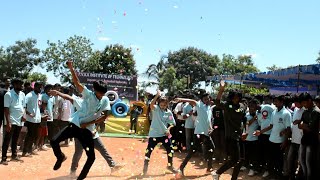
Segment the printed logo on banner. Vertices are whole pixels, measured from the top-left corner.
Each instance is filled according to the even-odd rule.
[[[92,89],[93,83],[93,82],[98,81],[103,81],[107,84],[109,92],[110,91],[116,91],[118,94],[119,98],[124,99],[135,101],[138,99],[137,82],[137,77],[136,75],[132,76],[121,75],[113,74],[100,74],[96,73],[78,72],[78,77],[81,83],[88,87],[88,89]]]

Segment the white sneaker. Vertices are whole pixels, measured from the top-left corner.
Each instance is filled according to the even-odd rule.
[[[269,172],[267,171],[266,170],[262,176],[264,178],[268,177],[269,176]]]
[[[216,171],[214,171],[211,173],[213,180],[219,180],[220,176],[220,174],[217,174]]]
[[[242,166],[240,169],[240,171],[243,171],[247,169],[245,166]]]
[[[250,168],[248,175],[249,176],[254,176],[255,175],[255,171],[251,169]]]

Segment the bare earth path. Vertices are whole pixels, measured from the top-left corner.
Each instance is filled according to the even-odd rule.
[[[88,175],[87,179],[107,180],[118,179],[137,179],[142,171],[145,149],[148,145],[140,139],[126,138],[110,138],[102,137],[103,142],[109,152],[115,161],[125,165],[125,167],[114,174],[110,175],[110,169],[105,161],[102,157],[99,152],[96,151],[96,159]],[[72,179],[69,175],[69,171],[74,150],[74,146],[70,146],[68,147],[63,147],[62,151],[67,155],[68,159],[63,163],[61,168],[57,171],[53,171],[53,166],[56,160],[51,149],[44,151],[38,152],[39,154],[32,157],[28,157],[22,158],[25,162],[9,162],[9,166],[0,165],[0,180],[32,180],[36,179],[43,180],[57,180]],[[152,154],[149,169],[149,175],[145,179],[162,179],[167,180],[175,178],[173,174],[165,174],[165,169],[167,162],[166,152],[162,149],[157,147]],[[212,179],[210,175],[205,175],[206,168],[204,163],[199,160],[199,158],[195,157],[188,164],[185,170],[186,179]],[[186,153],[174,153],[174,167],[178,167]],[[259,177],[250,178],[244,175],[249,172],[240,172],[239,179],[250,180],[255,180],[262,179]],[[86,155],[83,154],[77,173],[79,173],[86,159]],[[221,179],[230,179],[231,170],[229,170],[223,175]],[[215,164],[214,166],[215,170],[219,165]]]

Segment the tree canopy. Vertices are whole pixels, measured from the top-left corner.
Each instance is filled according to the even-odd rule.
[[[45,84],[47,83],[47,76],[44,74],[36,72],[32,72],[34,73],[29,74],[27,78],[28,81],[33,82],[41,82]]]
[[[82,68],[86,71],[88,71],[97,73],[112,74],[134,75],[137,75],[137,72],[134,58],[131,49],[118,44],[113,44],[115,45],[107,45],[103,51],[101,52],[98,51],[94,52],[90,59],[86,63],[84,68]]]
[[[91,46],[93,45],[90,40],[85,37],[81,36],[74,35],[74,36],[67,38],[66,42],[59,40],[57,42],[53,42],[47,41],[48,46],[43,52],[43,57],[44,61],[42,65],[45,67],[47,71],[53,71],[56,76],[61,75],[61,80],[64,82],[70,82],[70,78],[69,72],[66,65],[66,60],[71,60],[74,62],[74,66],[76,70],[80,70],[85,69],[86,64],[89,59],[93,56],[93,51]]]
[[[26,79],[33,68],[41,62],[40,51],[40,49],[36,48],[37,41],[34,39],[26,39],[28,40],[20,41],[16,41],[15,44],[10,46],[6,48],[2,47],[0,47],[0,69],[3,77],[8,77],[12,78],[15,77],[19,78]]]

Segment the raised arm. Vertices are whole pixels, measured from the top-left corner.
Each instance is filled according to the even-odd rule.
[[[222,98],[222,96],[224,92],[226,86],[226,82],[225,84],[224,80],[221,80],[220,82],[220,86],[218,94],[216,99],[216,103],[220,104],[220,102]]]
[[[157,94],[156,95],[152,100],[150,104],[150,108],[152,112],[154,110],[154,106],[157,100],[161,93],[161,91],[159,90],[157,90]]]
[[[72,80],[75,86],[80,93],[82,93],[84,89],[83,85],[81,84],[74,70],[73,66],[73,62],[69,60],[68,62],[67,60],[67,65],[72,75]]]
[[[197,101],[192,99],[182,98],[176,98],[175,101],[182,102],[188,102],[191,106],[195,107],[193,106],[196,106]]]

